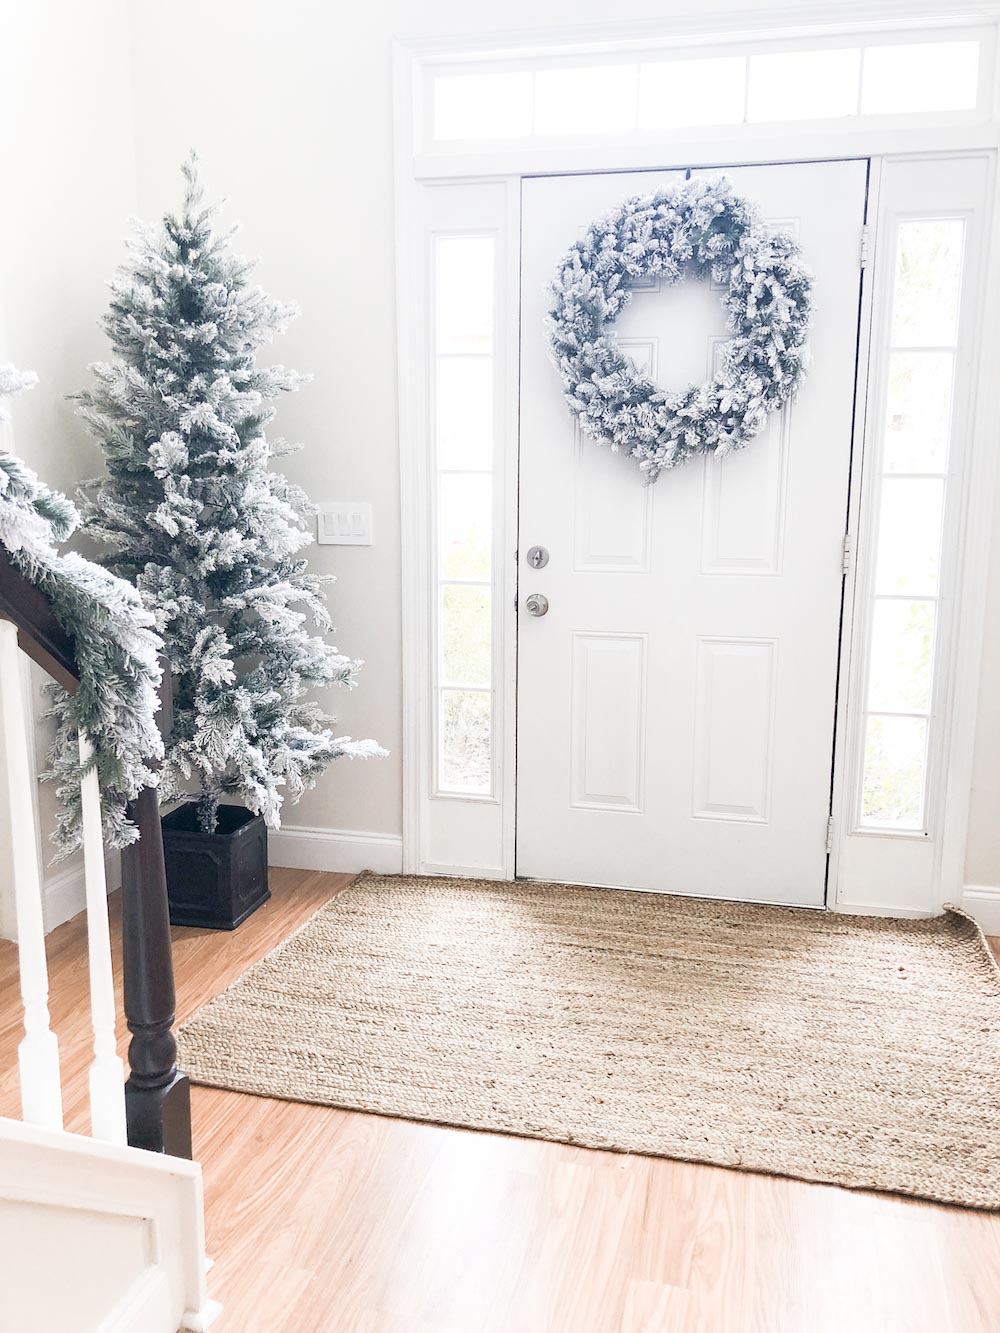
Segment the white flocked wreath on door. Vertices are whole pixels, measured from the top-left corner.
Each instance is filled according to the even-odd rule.
[[[551,284],[547,330],[551,353],[562,379],[566,401],[586,436],[635,457],[645,482],[701,453],[724,455],[746,446],[763,429],[769,415],[793,397],[804,375],[811,313],[811,276],[793,236],[767,226],[754,203],[736,194],[727,177],[695,178],[627,201],[592,225],[565,255]],[[720,370],[708,381],[674,393],[660,389],[621,349],[610,326],[631,299],[634,280],[653,276],[669,286],[689,275],[711,279],[725,288],[722,298],[731,335],[723,347]]]

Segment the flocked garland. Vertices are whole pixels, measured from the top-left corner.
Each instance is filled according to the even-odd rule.
[[[567,252],[549,289],[551,300],[547,324],[551,353],[563,380],[566,400],[584,433],[615,450],[628,450],[649,483],[662,472],[702,453],[725,454],[745,446],[764,427],[768,415],[792,398],[802,378],[811,306],[811,279],[792,236],[768,228],[752,202],[736,195],[725,177],[713,181],[696,178],[626,202],[595,224]],[[654,277],[673,285],[687,274],[712,279],[726,288],[722,298],[732,336],[724,346],[721,369],[706,383],[671,393],[660,389],[624,354],[608,327],[631,299],[631,285],[637,278]]]
[[[63,723],[49,756],[50,770],[45,776],[56,781],[60,800],[55,837],[60,856],[80,846],[80,761],[74,738],[84,729],[92,743],[100,782],[105,836],[112,845],[124,846],[138,838],[138,830],[127,820],[125,804],[157,779],[149,764],[162,757],[163,748],[154,716],[158,703],[160,640],[137,592],[125,581],[74,553],[59,553],[54,543],[66,540],[80,523],[75,506],[64,496],[47,488],[21,460],[0,446],[0,541],[18,570],[44,594],[60,624],[73,639],[81,684],[74,696],[52,685],[53,713]],[[0,399],[33,385],[37,377],[0,364]],[[0,403],[0,422],[7,419]]]

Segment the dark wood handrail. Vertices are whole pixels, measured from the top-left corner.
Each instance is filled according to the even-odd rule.
[[[140,838],[122,853],[123,986],[126,1023],[132,1035],[129,1051],[130,1074],[125,1087],[129,1145],[188,1158],[192,1156],[189,1079],[176,1068],[176,1043],[172,1030],[175,1014],[175,992],[161,826],[156,789],[147,786],[129,807],[129,815],[140,830]],[[0,615],[17,625],[19,647],[72,695],[79,689],[80,676],[72,637],[63,629],[41,591],[18,571],[6,550],[0,546]],[[159,718],[161,734],[168,732],[172,719],[172,692],[169,666],[164,662]]]
[[[41,591],[23,576],[14,564],[5,548],[0,545],[0,616],[13,622],[18,630],[18,644],[22,651],[40,666],[59,684],[71,694],[75,694],[80,684],[73,641],[62,627]]]

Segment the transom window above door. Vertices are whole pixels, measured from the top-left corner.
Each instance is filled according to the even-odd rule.
[[[425,65],[418,138],[424,152],[445,154],[474,146],[539,142],[572,142],[585,137],[638,138],[720,127],[775,125],[791,122],[867,123],[886,117],[950,116],[963,121],[987,118],[994,34],[989,29],[958,27],[919,32],[856,34],[735,46],[651,48],[600,57],[584,53],[476,61],[464,56],[460,65],[443,62]]]

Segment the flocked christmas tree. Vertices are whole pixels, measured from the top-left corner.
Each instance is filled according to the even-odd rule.
[[[280,365],[257,365],[257,350],[285,328],[297,308],[277,303],[249,279],[253,264],[232,251],[234,229],[216,230],[217,207],[203,207],[194,155],[183,168],[187,183],[182,210],[155,227],[139,226],[126,263],[112,283],[113,300],[104,321],[116,358],[92,367],[97,386],[79,396],[80,411],[104,451],[108,476],[87,488],[83,504],[86,530],[107,548],[104,564],[134,583],[156,620],[173,674],[174,718],[160,781],[161,801],[196,795],[201,828],[214,831],[219,802],[235,795],[274,825],[286,797],[296,798],[334,758],[383,754],[377,743],[335,736],[321,707],[305,695],[312,687],[353,686],[360,663],[338,652],[321,636],[331,628],[320,579],[297,553],[312,540],[304,519],[312,511],[303,492],[270,467],[270,460],[294,447],[266,438],[277,397],[298,388],[305,378]]]

